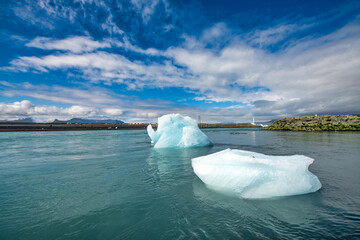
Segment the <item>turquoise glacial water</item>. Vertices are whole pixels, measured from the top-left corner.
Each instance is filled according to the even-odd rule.
[[[204,131],[213,142],[215,146],[202,148],[154,150],[145,130],[57,132],[18,132],[0,133],[0,239],[220,239],[360,239],[360,133],[330,132],[311,133],[299,132],[275,132],[246,129],[217,129]],[[309,169],[320,179],[323,186],[321,190],[310,194],[273,199],[249,200],[223,195],[208,189],[193,172],[191,166],[191,158],[213,153],[227,148],[240,149],[273,155],[285,155],[302,154],[316,159]]]

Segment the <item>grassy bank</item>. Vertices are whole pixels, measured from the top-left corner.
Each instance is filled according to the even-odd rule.
[[[356,116],[348,115],[325,115],[323,116],[312,116],[296,117],[284,118],[276,121],[267,127],[263,128],[266,130],[275,130],[298,131],[360,131],[360,118]]]

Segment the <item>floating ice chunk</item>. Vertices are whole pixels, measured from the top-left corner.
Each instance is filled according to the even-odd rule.
[[[318,178],[308,170],[308,166],[313,163],[313,159],[302,155],[284,156],[271,156],[248,151],[227,149],[216,153],[192,159],[192,166],[196,175],[210,188],[219,191],[228,193],[244,198],[266,198],[295,195],[303,194],[317,191],[321,188],[321,184]]]
[[[154,148],[172,148],[195,147],[206,146],[211,145],[211,141],[209,139],[198,127],[197,122],[193,119],[189,117],[184,117],[179,114],[169,114],[158,118],[158,127],[156,133],[153,129],[151,125],[148,125],[147,130],[153,144],[155,144]]]

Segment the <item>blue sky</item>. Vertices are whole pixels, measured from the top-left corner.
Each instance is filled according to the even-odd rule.
[[[158,116],[169,113],[179,113],[196,118],[200,115],[203,122],[251,122],[253,115],[259,122],[287,116],[322,114],[360,114],[360,9],[360,1],[220,1],[208,0],[204,1],[136,0],[123,1],[97,0],[16,0],[0,2],[0,40],[2,52],[0,56],[0,121],[27,117],[31,117],[37,121],[51,121],[56,118],[69,119],[73,117],[121,119],[130,122],[155,122]]]

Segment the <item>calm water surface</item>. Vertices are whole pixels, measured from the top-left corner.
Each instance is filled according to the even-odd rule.
[[[351,239],[360,239],[360,133],[327,132],[315,133],[291,132],[274,132],[245,129],[217,129],[204,131],[213,142],[215,146],[202,148],[154,150],[145,130],[57,132],[22,132],[0,133],[0,239],[268,239],[291,239],[295,238],[310,239],[330,239],[334,238]],[[323,188],[315,193],[275,199],[259,200],[246,200],[223,195],[208,189],[193,172],[191,166],[191,158],[213,153],[227,148],[248,150],[271,155],[285,155],[302,154],[316,159],[309,169],[322,181]]]

